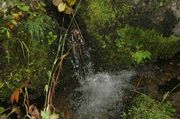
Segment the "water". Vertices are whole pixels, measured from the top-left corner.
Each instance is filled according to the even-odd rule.
[[[115,119],[117,118],[119,119],[121,115],[120,114],[122,110],[123,106],[122,99],[126,91],[126,90],[130,90],[132,87],[131,83],[130,85],[130,80],[133,75],[135,75],[135,71],[121,71],[120,73],[114,74],[104,73],[100,73],[93,75],[92,74],[87,76],[85,80],[80,80],[80,82],[81,86],[75,89],[68,97],[68,101],[73,109],[75,116],[76,117],[80,117],[83,119],[106,119],[111,118]]]
[[[135,75],[135,71],[125,71],[125,70],[118,73],[109,73],[103,72],[95,74],[93,68],[93,64],[91,61],[89,50],[88,51],[86,46],[85,48],[85,43],[81,36],[77,36],[79,37],[72,37],[71,42],[69,42],[73,45],[72,50],[72,62],[76,76],[77,76],[80,86],[74,89],[65,99],[68,105],[72,110],[73,114],[73,118],[90,119],[117,119],[121,118],[121,113],[123,106],[122,99],[126,91],[131,89],[133,87],[130,83],[131,77]]]

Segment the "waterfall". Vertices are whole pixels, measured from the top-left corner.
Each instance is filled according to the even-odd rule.
[[[121,110],[123,106],[122,101],[123,95],[124,97],[125,90],[129,90],[133,87],[130,85],[130,81],[131,77],[136,73],[133,71],[125,71],[125,70],[115,74],[102,72],[101,73],[93,74],[86,76],[86,77],[85,81],[81,81],[81,86],[75,89],[73,93],[70,96],[69,94],[69,98],[70,106],[71,104],[76,115],[76,117],[80,116],[83,119],[107,119],[109,118],[118,119],[122,116],[120,116]]]
[[[72,47],[72,62],[75,72],[76,75],[78,79],[80,86],[75,88],[67,97],[68,106],[70,106],[73,112],[74,117],[75,119],[80,117],[82,119],[117,119],[121,118],[121,113],[123,106],[122,99],[125,94],[126,90],[130,90],[132,87],[130,83],[130,81],[131,77],[135,75],[135,71],[131,70],[132,71],[128,71],[124,70],[117,73],[112,73],[104,72],[94,73],[93,64],[91,61],[91,59],[89,51],[81,37],[78,39],[77,37],[73,37],[70,42],[73,46]]]

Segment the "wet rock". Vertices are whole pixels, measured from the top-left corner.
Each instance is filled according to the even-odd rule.
[[[179,36],[180,36],[180,21],[175,27],[173,30],[174,35]]]
[[[159,92],[159,87],[157,83],[158,82],[156,82],[153,80],[147,80],[146,83],[148,89],[148,93],[149,91],[151,96],[152,94],[152,96],[157,97],[157,96]]]
[[[180,91],[179,91],[175,93],[171,96],[171,102],[175,108],[178,114],[179,113],[180,115]]]

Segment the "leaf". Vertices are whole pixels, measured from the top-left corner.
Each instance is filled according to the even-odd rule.
[[[0,82],[0,89],[2,89],[4,85],[2,84],[4,83]]]
[[[54,6],[59,7],[57,6],[64,1],[61,0],[52,0]]]
[[[6,35],[9,39],[11,36],[11,35],[9,31],[9,30],[6,31]]]
[[[17,88],[12,94],[10,98],[11,103],[18,103],[19,101],[19,97],[21,92],[21,88]]]
[[[5,111],[4,107],[1,107],[0,105],[0,114],[4,112]]]
[[[28,6],[23,3],[19,4],[16,6],[21,10],[25,12],[29,12],[29,8],[30,10],[29,6]]]
[[[51,113],[50,119],[59,119],[59,115],[55,113],[53,113],[52,115]]]
[[[72,7],[74,4],[75,6],[75,4],[77,0],[68,0],[66,1],[68,5],[68,6]]]
[[[66,5],[66,8],[64,12],[65,14],[69,14],[73,13],[73,11],[72,7],[70,7]]]
[[[45,110],[47,111],[41,111],[41,115],[42,119],[50,119],[50,116],[51,114],[49,110]]]
[[[36,106],[32,105],[29,106],[29,111],[28,111],[31,116],[32,119],[40,119],[40,115],[39,111]]]
[[[48,93],[48,85],[46,84],[44,89],[46,93],[47,91]]]
[[[148,51],[138,51],[136,52],[132,55],[132,56],[135,62],[138,64],[142,62],[146,59],[150,59],[151,57],[151,53]]]
[[[58,11],[60,12],[64,12],[66,8],[66,4],[63,2],[59,4],[58,7]]]

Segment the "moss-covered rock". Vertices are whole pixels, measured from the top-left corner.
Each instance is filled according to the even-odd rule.
[[[83,26],[86,30],[85,35],[89,46],[93,49],[92,52],[93,61],[94,61],[96,69],[101,70],[114,70],[131,67],[135,64],[133,55],[136,54],[136,59],[139,58],[138,61],[142,63],[146,61],[151,58],[153,62],[154,61],[159,58],[165,58],[170,57],[180,51],[179,45],[180,43],[180,38],[172,36],[166,38],[160,33],[155,30],[151,30],[138,28],[129,26],[125,26],[133,19],[130,17],[137,17],[140,15],[133,12],[133,5],[126,1],[121,0],[119,1],[112,1],[104,0],[106,1],[96,0],[92,0],[90,1],[85,1],[81,6],[79,10],[79,15],[84,23]],[[154,27],[148,27],[151,28],[156,28]],[[140,54],[138,58],[138,54]]]

